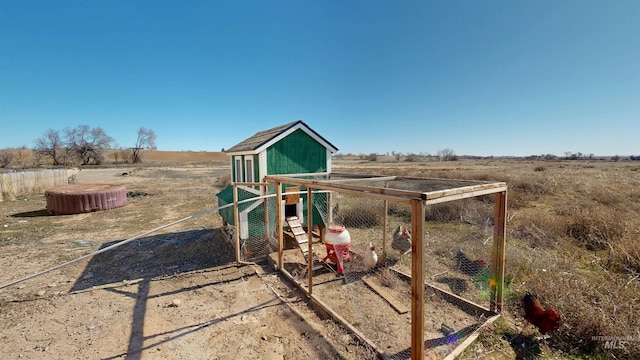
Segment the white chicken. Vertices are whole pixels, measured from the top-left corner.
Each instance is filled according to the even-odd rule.
[[[374,246],[371,241],[370,244],[367,248],[365,252],[363,257],[363,261],[364,265],[368,268],[373,268],[377,265],[378,257],[378,256],[375,251],[375,246]]]

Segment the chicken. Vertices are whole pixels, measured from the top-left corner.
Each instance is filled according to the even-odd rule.
[[[411,251],[412,244],[411,235],[410,231],[408,229],[404,228],[400,225],[394,232],[392,236],[392,242],[391,246],[392,248],[401,252],[403,256]]]
[[[378,256],[375,251],[375,247],[370,241],[370,245],[367,248],[365,252],[363,257],[363,261],[364,265],[368,268],[373,268],[377,265],[378,257]]]
[[[544,335],[548,332],[558,329],[561,320],[560,316],[553,307],[550,306],[545,310],[540,303],[531,293],[527,292],[523,298],[522,301],[525,313],[525,319],[530,323],[537,327],[540,333]]]
[[[339,203],[336,203],[334,207],[333,207],[331,211],[332,215],[333,220],[334,219],[338,216],[339,210]]]
[[[457,265],[458,269],[459,269],[464,273],[471,276],[475,276],[477,274],[482,270],[486,268],[486,263],[483,259],[473,260],[469,259],[460,249],[456,255]]]

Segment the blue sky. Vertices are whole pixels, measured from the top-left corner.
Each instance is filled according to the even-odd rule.
[[[204,1],[118,0],[64,1],[0,0],[0,148],[29,146],[49,128],[57,130],[84,125],[103,128],[121,147],[133,146],[140,126],[156,131],[159,150],[217,151],[230,147],[258,131],[301,119],[339,148],[341,153],[434,153],[447,147],[460,155],[502,155],[563,154],[568,151],[600,155],[640,155],[640,0],[430,1]]]

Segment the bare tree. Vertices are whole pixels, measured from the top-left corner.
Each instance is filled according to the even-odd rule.
[[[458,158],[455,153],[454,150],[448,148],[443,150],[439,150],[437,154],[441,161],[456,161]]]
[[[4,150],[0,150],[0,168],[5,168],[9,166],[12,162],[13,161],[14,153],[12,149],[2,149]]]
[[[156,149],[155,139],[156,141],[157,137],[153,130],[142,127],[138,130],[138,134],[135,146],[131,150],[131,159],[132,163],[139,163],[143,161],[142,154],[142,150],[147,149]]]
[[[105,159],[105,150],[109,149],[114,139],[106,134],[106,133],[101,127],[91,128],[86,125],[81,125],[74,129],[68,128],[64,130],[67,141],[67,146],[70,152],[80,161],[82,165],[95,164],[101,164]]]
[[[120,153],[121,158],[124,163],[128,163],[130,161],[131,157],[131,153],[130,149],[121,148],[119,151]]]
[[[48,129],[43,136],[35,140],[35,149],[36,159],[51,158],[54,166],[60,165],[63,158],[64,149],[64,145],[60,134],[57,130]]]

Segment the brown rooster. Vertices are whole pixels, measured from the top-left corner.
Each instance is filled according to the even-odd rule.
[[[558,329],[561,320],[560,316],[553,307],[550,306],[545,310],[540,303],[531,293],[527,292],[523,298],[522,301],[525,312],[525,319],[530,323],[537,327],[540,333],[544,335],[548,332]]]

